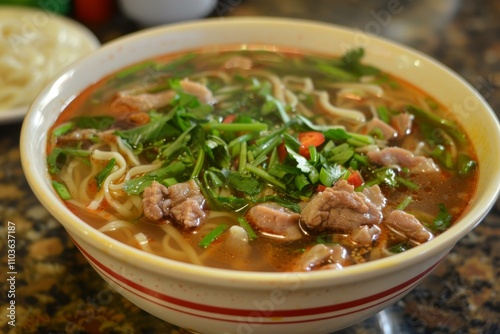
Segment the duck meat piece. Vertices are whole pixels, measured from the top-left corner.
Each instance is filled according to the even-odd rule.
[[[411,173],[426,173],[439,172],[439,168],[432,159],[421,156],[417,156],[405,149],[397,147],[387,147],[380,150],[367,152],[367,156],[370,161],[378,165],[385,166],[395,166],[408,168]]]
[[[322,269],[342,269],[347,260],[347,251],[342,246],[338,245],[330,246],[330,247],[323,244],[317,244],[309,249],[303,254],[295,265],[295,271],[308,271]]]
[[[382,132],[383,136],[381,139],[389,140],[394,138],[397,137],[398,133],[393,127],[379,119],[380,118],[374,118],[367,122],[364,128],[364,133],[369,133],[376,129],[378,129]]]
[[[205,218],[205,213],[202,208],[205,199],[201,196],[192,197],[187,199],[181,203],[168,209],[165,209],[165,214],[172,216],[176,222],[182,224],[184,228],[190,228],[199,226],[202,219]]]
[[[161,108],[168,105],[175,97],[177,93],[173,90],[165,91],[153,94],[149,93],[143,93],[135,95],[130,95],[125,93],[121,94],[119,93],[118,95],[112,103],[110,107],[112,112],[117,113],[146,112],[155,109]]]
[[[378,185],[374,185],[374,186],[364,188],[362,192],[362,194],[368,198],[376,207],[378,210],[382,210],[385,206],[387,201]]]
[[[200,189],[195,181],[192,179],[186,182],[174,184],[168,187],[169,193],[168,203],[170,207],[176,206],[184,201],[188,198],[196,198],[197,200],[201,200],[200,197],[202,197]]]
[[[376,225],[374,225],[370,227],[367,225],[363,225],[352,231],[350,236],[352,241],[353,241],[358,244],[365,245],[371,245],[373,241],[377,238],[381,231],[380,228]]]
[[[153,180],[152,185],[144,189],[142,203],[143,201],[143,205],[144,213],[145,217],[153,221],[158,221],[164,217],[164,212],[163,208],[165,200],[169,193],[167,187]]]
[[[187,182],[174,184],[168,188],[155,181],[143,191],[143,204],[145,217],[153,221],[158,221],[162,219],[170,220],[171,219],[185,228],[191,228],[199,225],[206,215],[203,209],[205,201],[195,181],[191,180]]]
[[[168,90],[155,93],[150,93],[140,90],[130,90],[128,91],[123,91],[118,93],[116,98],[111,104],[111,111],[115,113],[147,112],[153,109],[156,109],[164,107],[168,105],[173,101],[177,94],[176,90]],[[180,81],[180,85],[183,92],[196,97],[200,103],[205,104],[207,103],[212,104],[216,102],[211,91],[207,87],[203,85],[186,78]]]
[[[413,120],[413,115],[412,115],[408,113],[401,113],[391,118],[391,126],[396,130],[399,137],[402,137],[407,135],[411,133],[412,126]]]
[[[286,241],[291,241],[300,239],[302,237],[302,233],[299,227],[299,222],[300,216],[299,214],[277,204],[273,202],[267,202],[258,204],[249,209],[245,215],[246,220],[261,233],[269,237]]]
[[[180,81],[180,85],[183,91],[188,94],[196,97],[200,103],[205,104],[214,104],[216,101],[211,91],[205,86],[199,83],[190,80],[186,78]]]
[[[253,63],[251,59],[247,57],[241,56],[235,56],[230,58],[225,62],[223,67],[226,69],[232,69],[236,68],[245,70],[249,70],[253,67]]]
[[[348,232],[363,225],[371,225],[380,223],[383,217],[382,210],[385,205],[385,199],[378,186],[367,187],[363,192],[355,192],[354,187],[342,179],[332,187],[328,188],[314,196],[301,212],[301,220],[309,229],[328,230],[332,230]]]
[[[433,234],[424,227],[416,217],[412,215],[401,210],[393,210],[389,215],[384,221],[384,224],[392,230],[401,235],[419,244],[429,241],[433,238]]]

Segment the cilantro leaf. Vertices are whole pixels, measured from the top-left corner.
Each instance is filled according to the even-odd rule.
[[[144,145],[165,137],[169,134],[167,130],[172,128],[167,126],[167,122],[172,119],[175,113],[169,113],[169,114],[159,117],[153,121],[141,126],[126,130],[122,130],[116,131],[116,134],[127,141],[134,149],[140,144]]]
[[[349,51],[345,53],[341,59],[343,64],[343,68],[348,71],[355,74],[358,77],[369,75],[376,75],[380,73],[380,70],[372,66],[362,64],[361,61],[365,54],[365,50],[362,48],[357,48]]]
[[[170,164],[136,178],[131,179],[126,181],[123,186],[123,190],[128,194],[133,195],[137,195],[142,193],[146,187],[150,186],[153,181],[161,182],[162,180],[180,175],[184,172],[186,168],[184,164],[180,162],[174,162]]]
[[[68,156],[87,158],[91,152],[86,150],[79,149],[73,148],[61,148],[57,147],[52,150],[47,159],[48,170],[50,174],[59,174],[63,165],[64,165]]]
[[[104,130],[110,128],[113,124],[116,118],[109,116],[79,116],[81,117],[74,118],[73,121],[76,126],[81,129],[89,129]]]
[[[219,137],[211,135],[208,135],[205,144],[205,150],[207,155],[215,164],[221,168],[230,168],[231,159],[229,151],[227,144],[224,140]]]
[[[103,182],[105,180],[107,176],[109,176],[111,172],[116,164],[116,159],[114,158],[112,158],[104,168],[97,174],[94,177],[97,183],[98,190],[100,190]]]
[[[451,225],[452,217],[445,205],[441,203],[437,206],[439,207],[439,211],[437,215],[433,221],[431,226],[430,227],[432,230],[441,232],[445,230]]]
[[[228,184],[235,189],[239,191],[243,192],[248,195],[252,196],[256,195],[260,193],[262,189],[262,184],[257,179],[247,175],[244,175],[238,172],[231,171],[227,177]]]

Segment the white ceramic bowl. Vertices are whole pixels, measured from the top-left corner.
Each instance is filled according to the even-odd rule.
[[[144,26],[150,26],[195,19],[206,16],[212,12],[216,6],[218,0],[144,0],[140,1],[134,0],[118,0],[119,7],[126,16],[136,22]]]
[[[477,92],[462,79],[442,65],[422,54],[388,41],[331,25],[294,20],[245,18],[241,19],[209,20],[154,29],[128,36],[106,45],[96,52],[75,64],[44,90],[32,106],[24,122],[21,137],[22,163],[29,183],[39,200],[66,229],[78,247],[98,273],[122,294],[143,309],[164,320],[200,333],[328,333],[351,325],[378,312],[402,297],[437,266],[458,240],[473,228],[489,210],[498,194],[500,182],[500,128],[494,113]],[[336,55],[345,52],[348,47],[362,46],[367,50],[366,62],[392,73],[427,91],[454,112],[474,141],[479,161],[479,182],[472,206],[459,222],[443,234],[425,244],[389,258],[345,268],[341,271],[323,271],[304,273],[272,273],[240,272],[207,268],[173,261],[148,254],[118,242],[97,231],[75,216],[59,199],[51,187],[45,161],[45,148],[48,130],[63,108],[78,93],[101,77],[138,61],[171,52],[221,44],[262,44],[291,47]]]

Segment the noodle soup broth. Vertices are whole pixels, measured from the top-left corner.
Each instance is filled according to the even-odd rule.
[[[414,87],[400,79],[362,62],[364,49],[356,49],[335,57],[260,46],[207,49],[166,56],[136,64],[104,78],[80,94],[67,106],[52,129],[47,149],[49,170],[54,188],[72,211],[95,228],[126,244],[164,257],[205,266],[250,271],[288,271],[335,270],[397,254],[431,240],[448,229],[466,210],[476,187],[477,167],[474,150],[467,137],[448,111],[422,89]]]

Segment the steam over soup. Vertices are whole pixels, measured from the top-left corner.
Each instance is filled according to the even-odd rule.
[[[167,56],[131,66],[103,79],[77,96],[68,106],[52,129],[48,145],[48,167],[56,191],[73,211],[95,228],[131,246],[172,259],[206,266],[253,271],[305,271],[325,269],[339,270],[344,267],[389,256],[427,242],[450,227],[468,206],[476,186],[477,170],[474,151],[463,131],[442,106],[425,93],[399,79],[361,62],[364,51],[358,48],[336,58],[286,51],[270,51],[255,49],[204,50]]]

